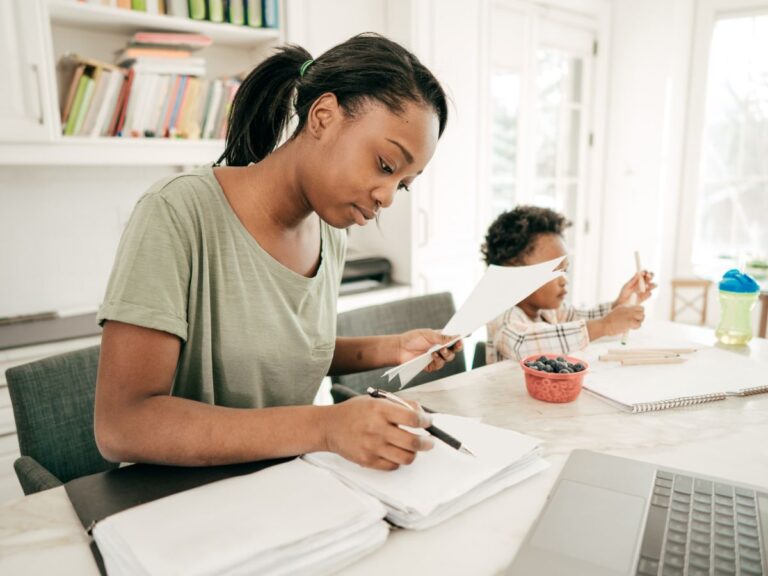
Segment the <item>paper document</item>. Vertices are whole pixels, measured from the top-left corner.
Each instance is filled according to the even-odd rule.
[[[413,463],[390,472],[364,468],[333,453],[326,452],[307,454],[303,458],[309,462],[330,470],[346,482],[373,496],[384,504],[388,512],[387,517],[392,523],[406,528],[421,529],[432,526],[546,468],[548,464],[539,455],[539,440],[510,430],[487,425],[470,418],[444,414],[434,414],[434,424],[462,441],[476,456],[467,456],[437,440],[432,450],[419,453]]]
[[[120,512],[97,523],[93,533],[110,576],[181,574],[193,576],[211,576],[221,574],[325,574],[335,572],[382,545],[388,536],[388,526],[383,520],[386,510],[376,499],[344,485],[330,473],[298,459],[248,475],[227,479],[173,495]]]
[[[452,345],[461,338],[468,336],[528,296],[543,285],[563,275],[563,271],[555,270],[566,257],[562,257],[532,266],[502,266],[490,265],[468,298],[440,332],[445,335],[458,336],[447,344],[433,346],[425,353],[383,373],[390,381],[399,374],[401,388],[431,363],[432,353],[441,349]]]

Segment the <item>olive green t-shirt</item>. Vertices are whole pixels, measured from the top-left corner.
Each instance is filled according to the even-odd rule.
[[[345,254],[346,233],[321,222],[321,262],[315,277],[307,278],[290,270],[271,257],[247,231],[230,206],[209,165],[157,182],[139,201],[122,236],[98,321],[113,320],[172,333],[183,341],[172,390],[173,395],[223,406],[249,408],[289,405],[311,404],[323,377],[327,374],[335,347],[336,303]]]

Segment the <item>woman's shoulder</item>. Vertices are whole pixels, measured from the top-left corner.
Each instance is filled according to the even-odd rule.
[[[176,211],[185,211],[193,207],[218,201],[217,184],[211,166],[202,166],[188,171],[170,175],[163,178],[153,183],[140,199],[138,203],[150,203],[161,202],[169,205]]]

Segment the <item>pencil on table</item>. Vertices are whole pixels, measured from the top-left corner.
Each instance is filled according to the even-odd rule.
[[[678,364],[686,362],[688,359],[681,357],[648,357],[646,358],[639,357],[635,358],[625,358],[620,360],[622,366],[646,365],[659,364]]]
[[[636,272],[640,274],[638,285],[640,289],[641,293],[645,291],[645,284],[644,279],[642,275],[642,269],[640,261],[639,252],[635,250],[635,256]],[[633,306],[637,304],[637,295],[634,291],[630,297],[629,305]],[[626,332],[622,334],[621,341],[621,345],[626,345],[629,335],[629,329]]]

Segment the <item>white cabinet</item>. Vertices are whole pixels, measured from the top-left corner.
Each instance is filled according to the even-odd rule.
[[[150,14],[71,0],[0,0],[0,77],[9,83],[0,92],[0,165],[14,166],[33,165],[89,166],[100,165],[146,165],[193,166],[215,160],[223,150],[223,140],[193,140],[65,137],[61,133],[60,102],[68,87],[69,78],[60,76],[58,64],[63,56],[71,53],[110,62],[133,34],[139,31],[163,31],[204,34],[212,38],[214,44],[197,54],[206,60],[207,76],[213,78],[236,75],[250,70],[269,54],[271,49],[282,41],[282,29],[266,29]]]
[[[5,84],[0,92],[0,142],[13,142],[45,141],[51,138],[53,121],[50,104],[46,96],[49,92],[48,77],[46,73],[45,40],[41,15],[41,5],[35,1],[0,0],[0,76]]]

